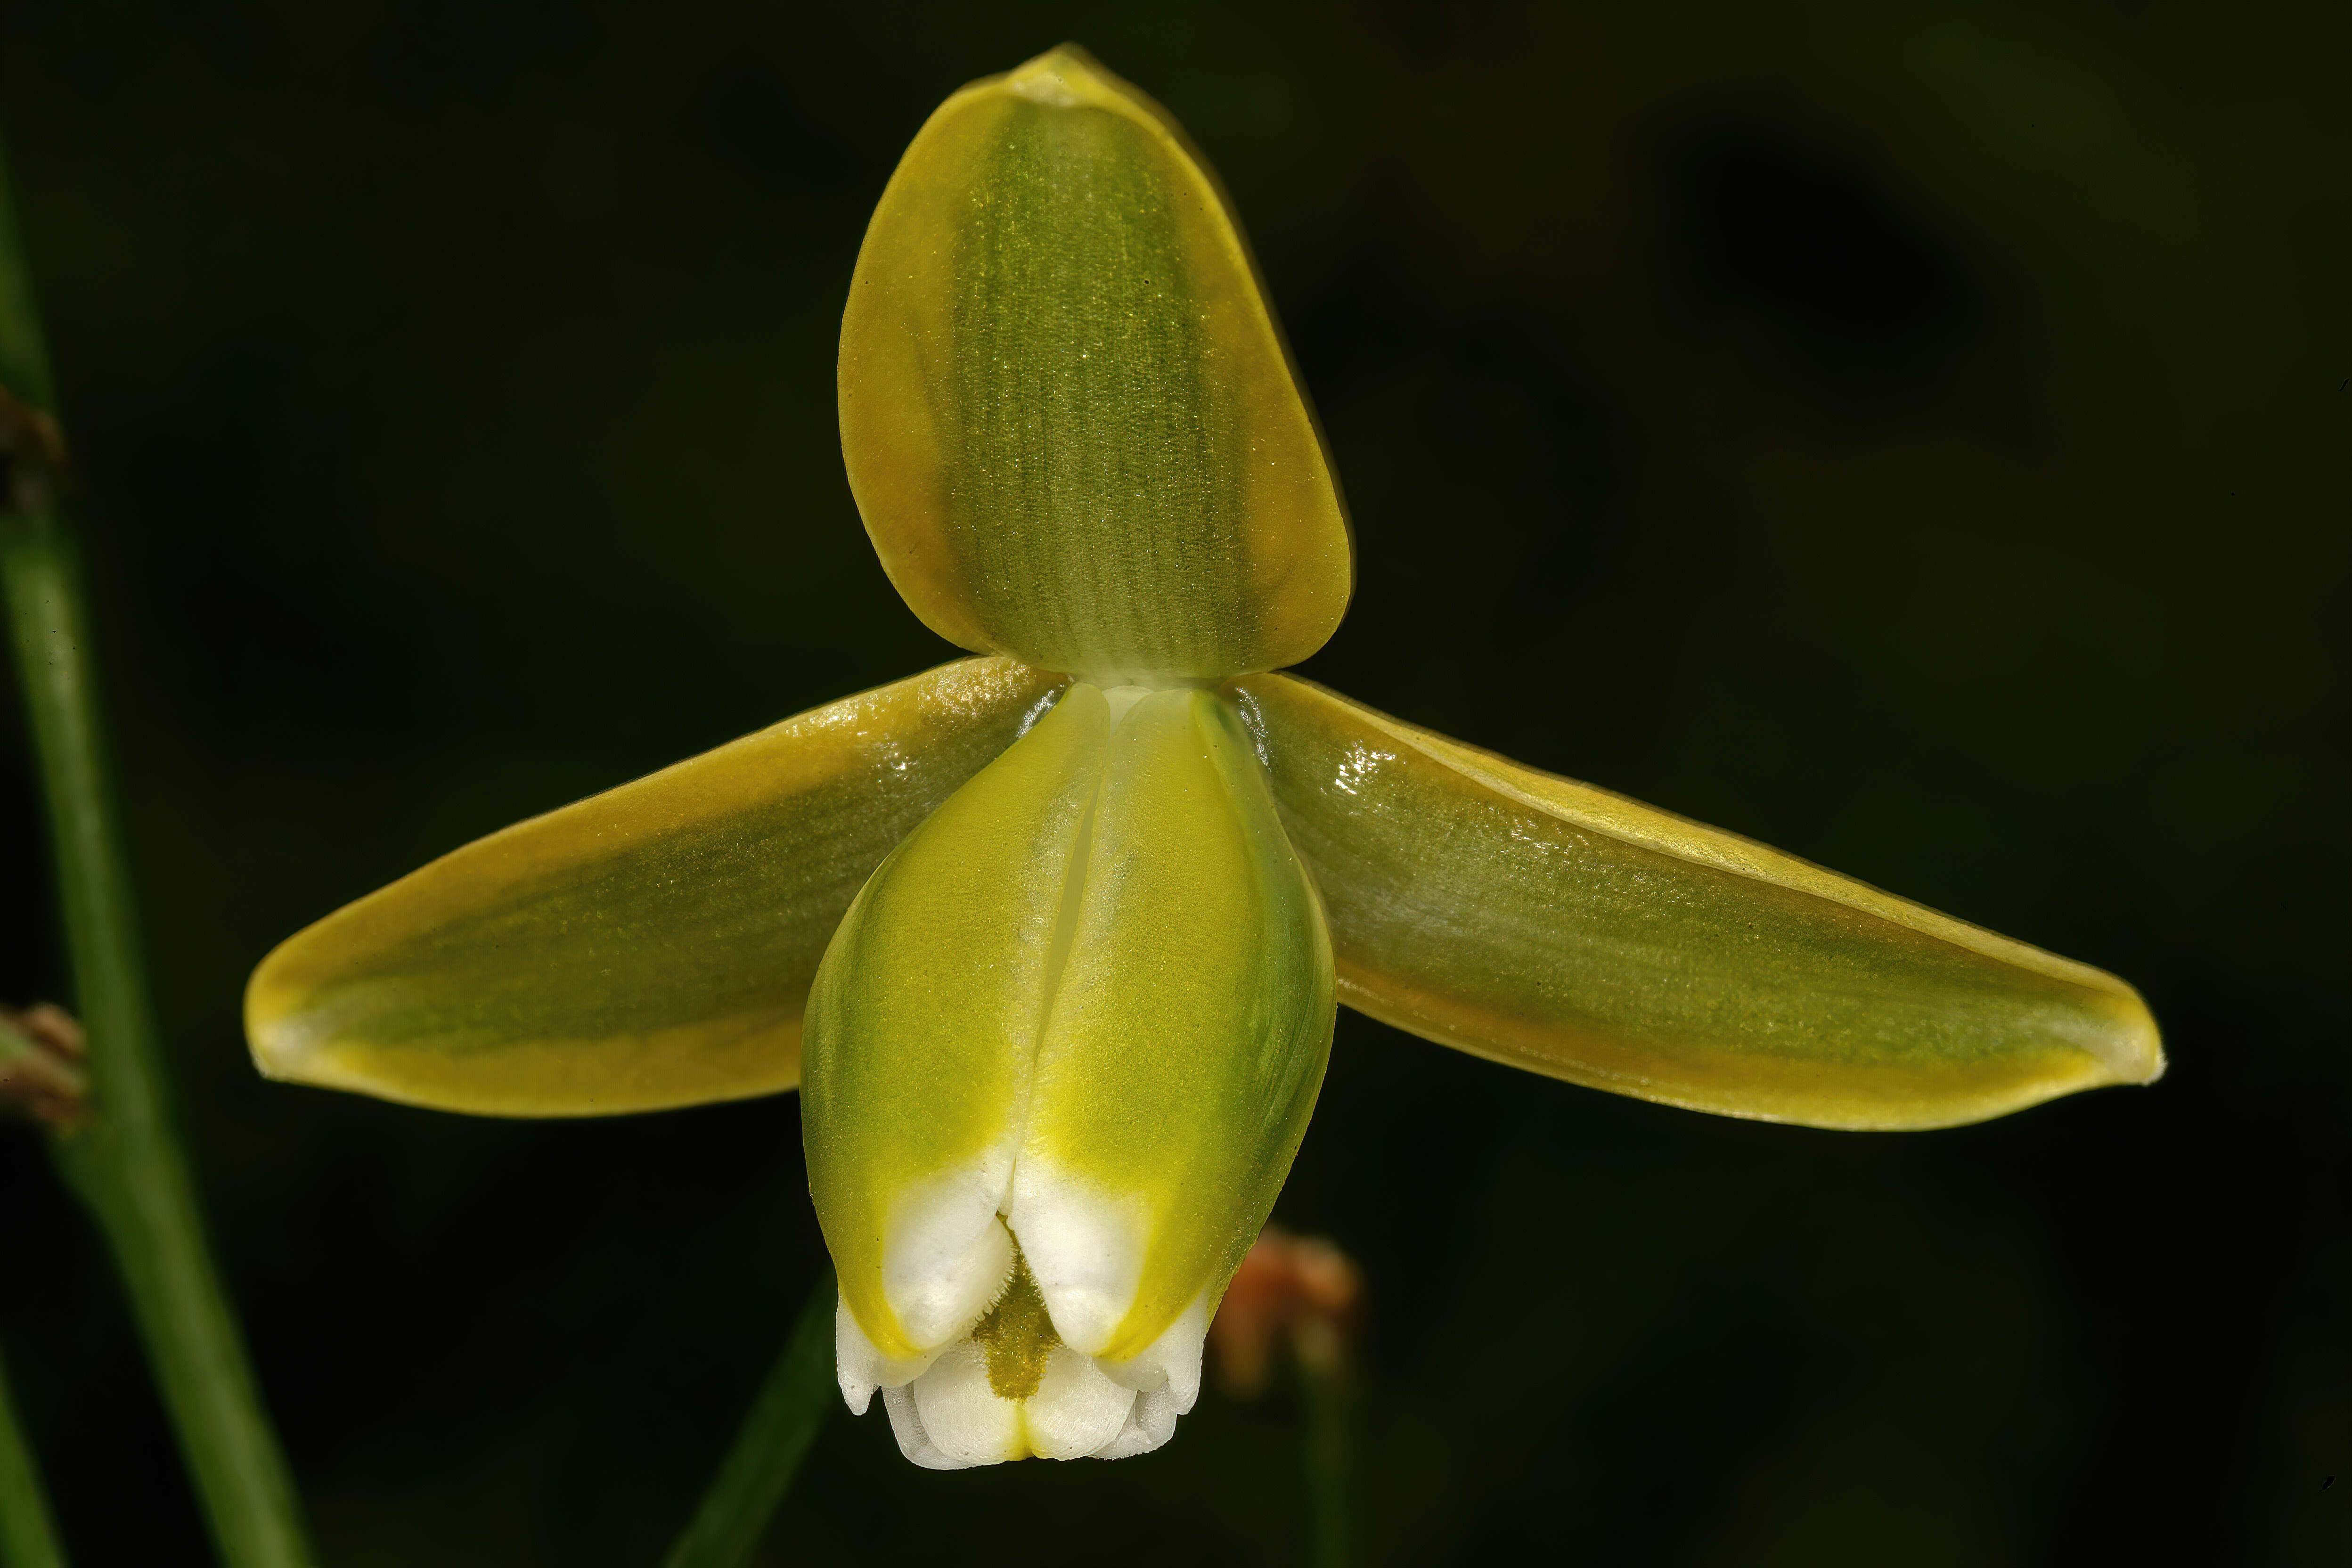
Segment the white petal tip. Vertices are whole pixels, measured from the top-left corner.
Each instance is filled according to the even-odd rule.
[[[1203,1344],[1213,1310],[1205,1289],[1165,1331],[1141,1352],[1124,1361],[1103,1361],[1098,1363],[1108,1377],[1144,1394],[1164,1393],[1172,1403],[1173,1415],[1188,1414],[1196,1404],[1201,1386]]]
[[[1171,1437],[1181,1413],[1172,1396],[1164,1391],[1137,1395],[1127,1424],[1118,1436],[1093,1456],[1106,1460],[1129,1458],[1156,1450]]]
[[[845,1297],[837,1296],[835,1324],[836,1378],[844,1398],[853,1414],[864,1415],[876,1390],[899,1387],[914,1380],[931,1365],[940,1352],[939,1349],[919,1357],[905,1360],[887,1356],[875,1345],[857,1322]]]
[[[883,1290],[908,1342],[938,1346],[960,1338],[1003,1291],[1014,1266],[1013,1238],[996,1215],[1004,1181],[999,1174],[984,1170],[942,1180],[903,1200],[893,1215],[883,1266]]]
[[[1047,1161],[1031,1154],[1015,1170],[1008,1223],[1047,1308],[1055,1333],[1067,1346],[1087,1355],[1097,1354],[1111,1341],[1135,1300],[1144,1259],[1149,1219],[1055,1172]]]
[[[1036,1390],[1023,1401],[1000,1397],[989,1380],[985,1354],[969,1340],[947,1348],[921,1376],[904,1385],[879,1389],[898,1442],[906,1459],[927,1469],[958,1469],[1034,1457],[1065,1460],[1082,1458],[1119,1458],[1152,1451],[1166,1443],[1197,1392],[1197,1373],[1182,1391],[1167,1379],[1155,1390],[1140,1394],[1113,1378],[1106,1365],[1061,1345],[1055,1348]]]
[[[903,1452],[915,1462],[935,1468],[961,1468],[998,1463],[1027,1457],[1019,1405],[998,1398],[990,1385],[985,1359],[979,1348],[967,1340],[949,1348],[928,1372],[890,1400],[891,1415]]]
[[[957,1469],[971,1468],[971,1461],[950,1458],[931,1442],[918,1412],[910,1387],[904,1386],[883,1390],[886,1407],[903,1457],[919,1467],[931,1469]]]
[[[1038,1389],[1021,1407],[1028,1450],[1038,1457],[1063,1460],[1097,1455],[1118,1439],[1130,1424],[1138,1395],[1108,1377],[1093,1360],[1062,1345],[1052,1352]]]

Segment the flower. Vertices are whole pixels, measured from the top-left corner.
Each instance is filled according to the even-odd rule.
[[[892,853],[852,904],[814,976],[804,1017],[803,1110],[811,1192],[841,1279],[837,1359],[845,1396],[858,1410],[879,1385],[908,1457],[941,1467],[1026,1457],[1135,1453],[1164,1442],[1196,1394],[1210,1312],[1269,1212],[1304,1131],[1328,1053],[1336,1005],[1329,935],[1244,731],[1217,696],[1194,687],[1102,689],[1078,680],[1023,738],[953,795]]]
[[[980,656],[829,706],[460,849],[290,938],[254,974],[247,1031],[265,1074],[448,1109],[504,1115],[604,1115],[800,1089],[812,1196],[840,1279],[837,1370],[853,1409],[881,1390],[904,1451],[927,1466],[1141,1452],[1164,1442],[1198,1392],[1202,1333],[1287,1173],[1320,1082],[1339,1000],[1433,1041],[1552,1077],[1719,1113],[1848,1128],[1924,1128],[1979,1120],[2095,1084],[2152,1080],[2164,1065],[2150,1016],[2126,984],[1744,840],[1404,724],[1278,670],[1313,653],[1335,629],[1353,583],[1348,527],[1324,451],[1224,195],[1173,121],[1136,90],[1068,47],[957,92],[924,125],[882,197],[855,272],[841,344],[841,426],[853,491],[890,579],[926,624]]]

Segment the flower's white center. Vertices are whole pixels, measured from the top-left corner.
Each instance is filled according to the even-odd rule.
[[[836,1362],[844,1396],[853,1411],[863,1415],[878,1385],[903,1453],[913,1462],[931,1468],[958,1468],[1025,1458],[1123,1458],[1159,1447],[1198,1398],[1202,1342],[1209,1315],[1205,1296],[1142,1355],[1120,1363],[1105,1363],[1074,1350],[1062,1340],[1024,1258],[998,1221],[997,1231],[1012,1252],[1012,1269],[998,1295],[966,1334],[934,1352],[914,1376],[879,1354],[844,1303],[836,1313]]]

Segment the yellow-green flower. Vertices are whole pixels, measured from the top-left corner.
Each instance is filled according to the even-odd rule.
[[[844,452],[866,528],[894,584],[927,625],[981,655],[827,707],[458,850],[289,939],[254,975],[247,1026],[263,1072],[446,1109],[529,1117],[635,1111],[800,1089],[812,1194],[839,1279],[838,1374],[854,1409],[882,1390],[903,1449],[928,1466],[1140,1452],[1163,1443],[1197,1393],[1205,1325],[1287,1173],[1325,1069],[1337,1000],[1442,1044],[1570,1081],[1715,1112],[1842,1128],[1928,1128],[1991,1117],[2077,1089],[2156,1078],[2162,1053],[2140,998],[2116,978],[1937,914],[1770,849],[1402,724],[1278,670],[1324,644],[1350,594],[1351,549],[1335,483],[1239,230],[1212,174],[1161,110],[1068,47],[958,92],[924,126],[884,195],[859,259],[845,322],[839,382]]]

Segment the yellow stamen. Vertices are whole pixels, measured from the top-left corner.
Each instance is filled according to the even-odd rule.
[[[1037,1285],[1016,1247],[1013,1274],[1003,1296],[982,1317],[971,1333],[985,1355],[991,1388],[1001,1399],[1024,1402],[1039,1391],[1051,1352],[1060,1345]]]

